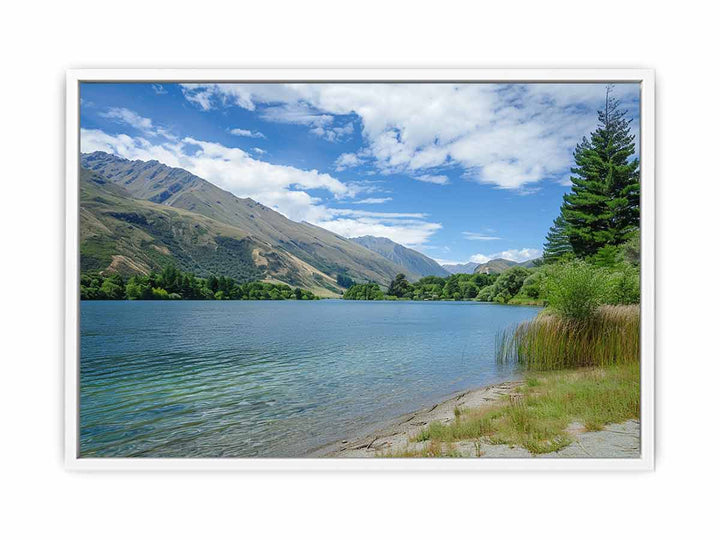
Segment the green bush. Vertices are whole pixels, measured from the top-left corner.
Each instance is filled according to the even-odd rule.
[[[610,284],[606,303],[614,305],[623,305],[638,304],[641,298],[639,269],[627,263],[623,263],[609,276]]]
[[[494,285],[488,285],[480,289],[476,297],[477,300],[481,301],[488,302],[492,301],[494,294]]]
[[[153,287],[152,289],[152,293],[153,299],[161,300],[165,300],[169,299],[169,295],[167,291],[165,289],[157,287]]]
[[[573,261],[568,263],[555,265],[548,268],[548,277],[544,282],[543,293],[551,310],[568,319],[582,320],[590,318],[598,308],[608,298],[611,286],[609,273],[606,269],[595,267],[585,261]]]
[[[625,243],[620,246],[623,259],[626,262],[633,265],[639,265],[641,256],[641,243],[640,230],[635,231]]]
[[[520,291],[526,278],[530,275],[530,271],[524,267],[514,266],[500,274],[494,284],[494,295],[493,300],[497,302],[506,303]]]
[[[530,274],[524,281],[519,293],[520,294],[533,299],[539,299],[542,291],[542,281],[544,277],[544,273],[540,271],[537,271]]]
[[[344,293],[343,298],[350,300],[381,300],[385,297],[377,283],[366,283],[364,284],[356,284],[352,286]]]

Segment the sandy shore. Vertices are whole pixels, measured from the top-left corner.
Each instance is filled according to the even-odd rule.
[[[311,453],[308,457],[375,457],[379,454],[401,450],[418,443],[409,443],[410,439],[416,435],[431,422],[452,422],[455,417],[455,407],[475,409],[488,406],[496,402],[503,396],[509,394],[523,382],[513,381],[487,386],[461,393],[431,407],[404,415],[371,432],[349,440],[336,442],[320,448]]]
[[[523,381],[510,381],[463,392],[431,407],[405,415],[389,422],[381,427],[360,435],[355,438],[336,442],[322,447],[310,453],[307,457],[330,457],[359,458],[380,457],[407,451],[421,451],[427,442],[411,442],[413,438],[432,422],[449,423],[455,421],[455,409],[479,409],[491,406],[507,395],[517,395],[516,390]],[[504,458],[556,457],[599,458],[640,457],[640,423],[634,419],[623,423],[606,426],[605,430],[597,432],[586,432],[581,424],[570,424],[566,430],[575,438],[575,442],[557,452],[534,456],[524,448],[470,441],[458,441],[452,449],[463,457]]]

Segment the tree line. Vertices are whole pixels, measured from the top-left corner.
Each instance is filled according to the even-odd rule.
[[[392,300],[397,299],[420,300],[466,300],[475,299],[481,289],[494,283],[498,276],[490,274],[455,274],[448,277],[427,276],[413,283],[409,282],[405,274],[399,273],[392,281],[386,291],[382,291],[378,283],[353,284],[345,293],[342,298],[352,300]]]
[[[103,275],[97,272],[82,274],[80,280],[80,295],[82,300],[286,300],[290,299],[303,300],[313,300],[318,298],[311,292],[300,288],[292,288],[286,284],[261,282],[237,283],[233,278],[222,275],[203,278],[179,270],[173,266],[165,266],[161,272],[152,272],[147,275],[134,275],[126,279],[120,274]]]

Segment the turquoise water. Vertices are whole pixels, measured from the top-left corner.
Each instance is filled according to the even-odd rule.
[[[81,456],[181,457],[298,457],[321,445],[348,437],[376,423],[431,404],[455,392],[507,379],[512,373],[494,363],[496,331],[534,316],[537,308],[461,302],[370,302],[325,300],[312,302],[231,301],[129,302],[81,302],[80,434]]]

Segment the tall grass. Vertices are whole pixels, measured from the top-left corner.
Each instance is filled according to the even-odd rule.
[[[636,363],[604,368],[595,368],[544,373],[527,379],[526,384],[519,389],[520,396],[512,397],[486,408],[462,411],[455,421],[445,424],[433,422],[415,437],[412,442],[428,444],[421,452],[414,455],[427,457],[442,455],[453,447],[442,447],[460,441],[480,441],[492,444],[502,444],[522,446],[534,454],[554,452],[572,443],[576,437],[566,429],[571,422],[580,422],[587,431],[601,430],[605,425],[639,417],[640,407],[640,366]],[[414,457],[408,453],[403,457]]]
[[[548,370],[584,367],[604,367],[638,362],[640,355],[640,311],[638,305],[601,306],[594,310],[592,315],[581,319],[568,318],[551,311],[544,311],[533,320],[498,334],[496,349],[497,360],[501,363],[516,362],[529,370]]]

